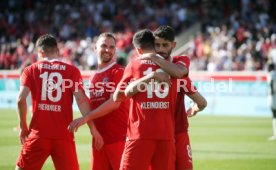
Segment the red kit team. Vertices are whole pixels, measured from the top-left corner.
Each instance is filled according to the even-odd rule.
[[[18,98],[18,112],[20,123],[20,140],[23,145],[16,164],[16,169],[31,170],[40,170],[47,158],[51,156],[56,170],[78,170],[79,168],[73,134],[82,124],[88,124],[93,138],[91,161],[91,170],[193,170],[192,157],[188,131],[188,118],[195,115],[206,107],[207,103],[205,99],[197,90],[189,78],[189,58],[185,56],[171,56],[171,52],[176,45],[174,31],[170,26],[161,26],[153,32],[146,29],[136,32],[133,38],[133,45],[137,53],[137,57],[133,58],[125,68],[117,64],[115,60],[116,40],[113,34],[109,33],[100,34],[94,48],[97,55],[98,67],[89,78],[89,97],[86,97],[80,72],[76,67],[64,63],[60,57],[56,39],[48,34],[41,36],[36,42],[37,54],[42,60],[25,68],[22,74],[20,82],[20,90]],[[26,98],[30,92],[32,96],[32,117],[29,126],[26,119],[27,109]],[[72,109],[73,97],[74,97],[83,116],[73,121],[73,113]],[[193,101],[193,105],[186,111],[183,100],[186,95]]]

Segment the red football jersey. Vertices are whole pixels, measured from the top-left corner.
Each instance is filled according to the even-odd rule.
[[[154,82],[149,83],[146,90],[138,93],[131,98],[130,110],[128,124],[128,128],[127,135],[130,140],[137,139],[149,139],[168,140],[172,140],[174,136],[174,115],[176,104],[177,91],[176,86],[176,79],[171,79],[172,83],[171,87],[160,83]],[[119,85],[120,90],[124,90],[126,86],[131,80],[135,80],[140,78],[148,74],[153,71],[162,71],[159,66],[158,66],[151,61],[147,60],[133,59],[128,65],[125,70],[124,75]]]
[[[122,66],[120,66],[114,62],[110,65],[100,70],[95,71],[90,78],[89,84],[90,98],[90,103],[92,110],[95,109],[109,99],[111,94],[113,94],[117,86],[123,75],[124,69]],[[102,136],[105,144],[109,144],[114,143],[119,141],[123,141],[126,139],[127,119],[128,114],[129,110],[129,100],[121,103],[120,107],[114,111],[102,117],[95,119],[94,122],[98,130]]]
[[[188,127],[189,125],[186,111],[185,106],[185,95],[188,94],[193,94],[197,92],[197,90],[195,86],[193,84],[189,77],[186,77],[182,79],[178,79],[178,81],[182,81],[177,84],[183,84],[181,83],[185,82],[185,86],[184,88],[180,88],[180,92],[178,92],[177,99],[177,108],[175,114],[175,133],[177,134],[182,132],[186,132],[188,131]]]
[[[30,125],[30,132],[29,136],[35,138],[40,137],[47,138],[62,139],[66,139],[73,140],[73,133],[70,133],[67,129],[68,125],[73,119],[72,102],[73,104],[73,92],[79,90],[83,90],[82,78],[79,70],[75,67],[62,62],[57,60],[53,60],[49,61],[43,60],[25,68],[22,74],[21,79],[21,85],[29,87],[32,97],[33,113]]]
[[[172,60],[173,63],[185,66],[188,70],[189,72],[190,60],[188,56],[174,56],[173,55]]]
[[[193,94],[197,92],[196,88],[188,76],[186,76],[181,79],[178,79],[178,85],[180,85],[177,97],[177,106],[178,106],[175,113],[175,133],[177,134],[183,132],[187,132],[189,124],[188,125],[188,120],[185,107],[185,98],[184,100],[185,94]],[[186,56],[174,56],[173,59],[173,63],[182,65],[187,67],[188,71],[189,70],[190,62],[189,58]],[[182,87],[183,84],[183,89]]]

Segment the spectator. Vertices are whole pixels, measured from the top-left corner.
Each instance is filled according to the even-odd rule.
[[[96,0],[92,2],[80,1],[64,1],[60,2],[52,1],[47,2],[30,0],[26,1],[15,0],[0,3],[0,44],[1,48],[0,61],[0,69],[17,69],[21,67],[25,60],[36,61],[33,49],[33,42],[41,35],[47,32],[54,34],[59,40],[63,41],[60,48],[67,62],[75,65],[81,69],[95,69],[95,56],[90,51],[94,43],[93,39],[103,32],[107,31],[114,32],[118,41],[116,56],[121,63],[126,63],[132,54],[132,49],[131,40],[134,32],[143,28],[148,28],[153,30],[159,26],[164,24],[173,26],[177,33],[182,33],[187,28],[195,22],[201,22],[203,27],[201,32],[196,36],[193,46],[194,53],[191,57],[191,70],[229,71],[233,70],[237,71],[248,70],[264,70],[264,63],[271,59],[276,63],[275,50],[275,34],[276,30],[275,17],[276,19],[275,7],[276,1],[226,1],[214,0],[201,2],[200,0],[190,1],[166,1],[160,0],[156,1],[150,0],[131,1],[121,0],[116,1],[106,0]],[[18,52],[22,52],[23,56],[19,55]],[[84,47],[83,44],[91,44]]]

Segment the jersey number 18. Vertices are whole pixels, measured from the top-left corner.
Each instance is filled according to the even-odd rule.
[[[62,81],[62,76],[60,73],[56,72],[50,73],[50,74],[47,72],[42,73],[44,74],[40,74],[40,78],[42,78],[42,87],[41,96],[41,100],[44,101],[48,99],[53,102],[59,102],[62,96],[62,91],[61,87]],[[54,98],[53,93],[55,91],[56,91],[56,95]],[[56,78],[56,81],[53,79]]]

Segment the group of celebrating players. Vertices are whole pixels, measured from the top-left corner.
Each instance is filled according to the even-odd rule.
[[[78,170],[79,168],[74,139],[74,132],[82,125],[87,123],[93,138],[91,161],[91,170],[98,170],[189,170],[193,169],[191,149],[188,132],[188,118],[195,115],[206,107],[207,103],[205,99],[196,89],[189,77],[189,58],[185,56],[171,56],[172,51],[176,45],[174,31],[171,26],[160,26],[153,32],[147,29],[137,31],[133,37],[133,44],[137,52],[138,56],[132,59],[125,68],[117,64],[114,59],[116,48],[116,39],[112,33],[104,33],[100,34],[94,48],[98,57],[98,68],[92,74],[89,80],[89,99],[85,94],[80,71],[76,67],[62,62],[56,40],[51,34],[42,35],[36,42],[37,53],[41,60],[25,68],[22,74],[20,82],[20,90],[18,98],[18,111],[20,122],[20,140],[23,145],[16,164],[16,169],[33,170],[40,170],[47,158],[51,156],[56,170]],[[26,99],[30,91],[32,96],[32,117],[29,126],[27,122],[27,106]],[[73,121],[73,112],[72,107],[74,95],[80,111],[83,116]],[[189,96],[194,103],[186,112],[184,101],[185,95]],[[94,84],[102,83],[100,87]],[[111,84],[116,88],[110,88]]]

